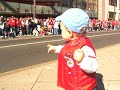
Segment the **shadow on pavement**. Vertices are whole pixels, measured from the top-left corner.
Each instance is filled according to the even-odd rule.
[[[97,90],[105,90],[105,88],[103,82],[103,75],[99,73],[96,74],[97,80]]]

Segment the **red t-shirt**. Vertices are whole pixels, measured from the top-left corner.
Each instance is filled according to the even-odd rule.
[[[9,22],[10,22],[10,26],[15,26],[16,24],[16,23],[15,19],[13,19],[11,18]]]

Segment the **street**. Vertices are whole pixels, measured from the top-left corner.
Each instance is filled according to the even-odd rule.
[[[54,61],[52,60],[57,60],[57,54],[52,53],[50,54],[47,53],[47,44],[52,44],[56,45],[63,44],[66,42],[61,38],[60,34],[59,36],[50,36],[36,38],[26,39],[21,39],[1,40],[0,43],[0,74],[15,70],[32,66],[41,64],[45,62]],[[96,49],[97,49],[115,44],[120,43],[119,37],[120,39],[120,32],[118,31],[103,31],[101,32],[89,32],[87,36],[91,39],[92,42]]]

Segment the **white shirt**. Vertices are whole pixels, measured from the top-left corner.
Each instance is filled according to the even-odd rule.
[[[55,21],[54,25],[54,29],[55,28],[59,29],[59,25],[58,27],[59,23],[60,22]]]
[[[25,25],[29,25],[28,20],[26,20],[25,23]]]
[[[99,65],[98,64],[95,53],[94,52],[89,46],[86,45],[81,48],[83,51],[85,55],[82,61],[80,61],[82,62],[78,64],[82,70],[86,72],[87,73],[92,73],[97,71],[95,70],[97,70]],[[56,53],[59,53],[60,51],[64,46],[63,45],[59,45],[55,47],[56,49]]]

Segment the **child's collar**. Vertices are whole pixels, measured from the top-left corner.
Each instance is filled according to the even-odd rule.
[[[73,46],[77,44],[83,40],[87,39],[86,38],[86,36],[84,35],[81,36],[75,39],[70,41],[71,46]]]

